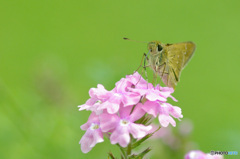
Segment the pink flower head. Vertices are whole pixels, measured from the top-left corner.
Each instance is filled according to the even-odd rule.
[[[105,113],[100,115],[100,122],[101,128],[103,132],[112,132],[111,136],[110,137],[111,143],[114,144],[119,143],[122,147],[126,147],[129,144],[130,140],[130,135],[131,133],[133,137],[138,139],[143,137],[149,133],[149,132],[152,128],[152,126],[147,126],[140,124],[138,124],[134,123],[134,122],[142,117],[145,113],[140,107],[135,107],[133,112],[130,115],[131,109],[132,111],[133,106],[128,106],[130,107],[121,107],[119,111],[119,115],[115,114],[109,114]]]
[[[99,121],[99,116],[98,116],[93,112],[90,116],[87,123],[83,124],[81,127],[82,130],[86,130],[86,132],[81,139],[79,143],[80,145],[81,143],[81,148],[82,152],[86,153],[90,151],[96,144],[104,141],[102,132],[100,128]]]
[[[195,150],[191,151],[185,155],[184,159],[207,159],[207,158],[206,154],[199,150]]]
[[[85,153],[89,152],[96,144],[103,141],[103,133],[104,133],[110,136],[111,143],[114,144],[119,143],[120,146],[125,147],[129,144],[131,136],[136,139],[140,139],[150,133],[152,126],[148,126],[135,122],[141,118],[147,113],[154,117],[158,117],[160,123],[163,127],[167,127],[170,122],[173,126],[177,125],[173,118],[182,118],[181,110],[179,107],[173,106],[166,101],[168,97],[175,99],[171,95],[174,91],[172,88],[156,86],[156,87],[144,80],[142,76],[136,72],[132,75],[128,75],[116,83],[115,88],[110,91],[106,90],[103,86],[99,84],[96,88],[91,88],[89,92],[90,98],[85,104],[79,106],[79,110],[88,110],[92,111],[87,123],[81,126],[81,130],[87,130],[80,141],[82,151]]]
[[[185,155],[184,159],[223,159],[223,156],[219,155],[214,155],[206,154],[199,150],[193,150],[189,152]]]

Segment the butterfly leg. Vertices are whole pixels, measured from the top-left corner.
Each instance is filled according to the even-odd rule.
[[[148,61],[148,58],[146,53],[144,53],[142,58],[140,66],[139,66],[135,72],[137,72],[139,68],[143,67],[142,66],[142,63],[144,62],[144,64],[143,69],[145,70],[143,70],[142,69],[141,75],[142,77],[143,71],[146,71],[145,72],[146,80],[148,81],[147,75],[146,68],[150,66],[151,65],[146,65],[146,61]],[[140,81],[141,77],[140,77],[137,83]],[[144,61],[143,61],[143,60],[144,60]]]
[[[145,72],[145,76],[148,83],[147,71],[146,73],[146,67],[149,67],[151,65],[148,65],[143,67],[145,69],[142,69],[141,75],[137,83],[135,84],[139,84],[138,83],[142,77],[143,73],[144,70]]]
[[[143,59],[144,61],[144,67],[143,68],[147,67],[145,65],[146,60],[148,60],[147,55],[145,52],[142,57],[141,62],[139,66],[136,70],[135,72],[136,72],[142,67]]]
[[[143,67],[145,71],[145,76],[148,83],[148,78],[147,74],[146,67],[149,67],[151,65],[146,65],[146,61],[148,61],[148,58],[146,54],[145,53],[144,63],[144,67]]]

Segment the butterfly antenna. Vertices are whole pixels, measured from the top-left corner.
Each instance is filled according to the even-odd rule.
[[[132,40],[130,39],[125,37],[122,39],[126,40],[133,41],[141,43],[149,43],[147,42],[142,41]]]

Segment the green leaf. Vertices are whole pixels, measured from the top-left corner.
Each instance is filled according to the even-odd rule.
[[[134,158],[138,159],[142,159],[147,153],[151,151],[151,148],[148,148],[146,149]]]
[[[112,152],[110,152],[108,153],[110,158],[113,159],[117,159],[113,156]]]
[[[132,154],[134,155],[129,156],[129,159],[135,159],[137,155],[136,154]]]

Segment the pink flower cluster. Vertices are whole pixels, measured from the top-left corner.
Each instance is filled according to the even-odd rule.
[[[199,150],[193,150],[189,152],[185,155],[184,159],[223,159],[223,156],[221,155],[214,155],[206,154],[203,152]]]
[[[130,141],[130,133],[134,138],[139,139],[145,136],[151,132],[152,126],[150,125],[147,126],[142,124],[136,123],[135,122],[146,114],[151,114],[154,118],[158,117],[159,122],[161,126],[166,127],[170,124],[176,127],[176,123],[172,117],[179,119],[183,117],[181,113],[181,109],[177,106],[173,106],[167,102],[167,98],[170,97],[175,101],[177,100],[170,95],[174,91],[172,88],[156,86],[156,87],[144,80],[142,76],[136,72],[132,75],[128,75],[124,78],[117,82],[115,87],[112,91],[108,91],[100,84],[98,84],[97,88],[91,88],[89,92],[90,98],[85,104],[79,106],[79,110],[88,110],[92,111],[92,112],[87,122],[81,126],[81,130],[87,130],[80,141],[82,151],[85,153],[89,152],[96,144],[104,141],[103,134],[107,134],[109,137],[112,144],[118,144],[122,147],[126,147]]]

